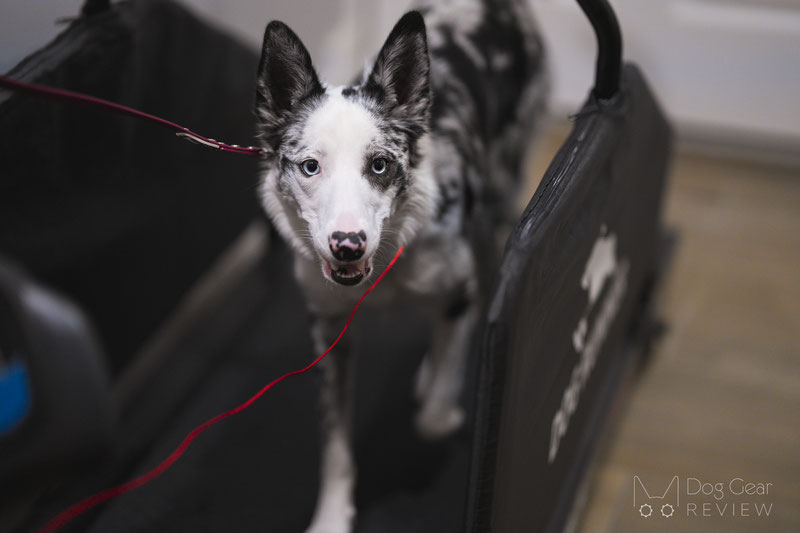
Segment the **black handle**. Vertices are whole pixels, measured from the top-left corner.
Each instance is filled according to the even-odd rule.
[[[576,0],[587,16],[594,29],[598,44],[598,54],[596,66],[594,93],[598,99],[610,99],[618,92],[620,79],[622,59],[622,41],[619,26],[615,15],[611,7],[606,0]]]

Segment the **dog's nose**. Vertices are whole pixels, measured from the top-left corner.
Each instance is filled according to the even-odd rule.
[[[362,257],[366,248],[366,233],[362,230],[358,232],[347,232],[335,231],[331,234],[329,242],[331,251],[334,257],[341,261],[355,261]]]

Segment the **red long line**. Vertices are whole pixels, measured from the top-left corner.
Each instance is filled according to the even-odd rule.
[[[56,531],[71,520],[98,505],[120,495],[124,494],[141,486],[160,476],[180,458],[195,438],[201,433],[221,420],[236,414],[247,408],[267,391],[282,381],[294,375],[305,373],[316,365],[336,346],[347,330],[358,308],[363,300],[378,284],[394,265],[402,253],[404,248],[400,247],[395,256],[381,274],[363,294],[358,300],[340,334],[327,350],[304,368],[290,372],[270,382],[244,403],[228,411],[222,413],[208,420],[191,431],[174,451],[156,467],[135,479],[92,495],[66,509],[57,515],[41,528],[37,533],[48,533]]]

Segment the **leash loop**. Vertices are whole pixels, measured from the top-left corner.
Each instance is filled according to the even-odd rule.
[[[252,146],[244,147],[237,145],[231,145],[205,137],[173,122],[120,104],[85,94],[75,92],[17,80],[0,75],[0,87],[22,93],[56,101],[80,103],[86,105],[149,121],[161,126],[175,131],[177,136],[202,146],[235,154],[268,158],[272,152],[263,148]]]

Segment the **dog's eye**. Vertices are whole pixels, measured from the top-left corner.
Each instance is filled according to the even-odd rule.
[[[302,162],[300,166],[304,174],[308,176],[312,176],[318,174],[320,171],[320,167],[317,161],[313,159],[309,159]]]
[[[387,163],[385,159],[381,158],[375,158],[372,162],[372,166],[371,168],[373,173],[378,174],[382,174],[386,171],[387,167]]]

